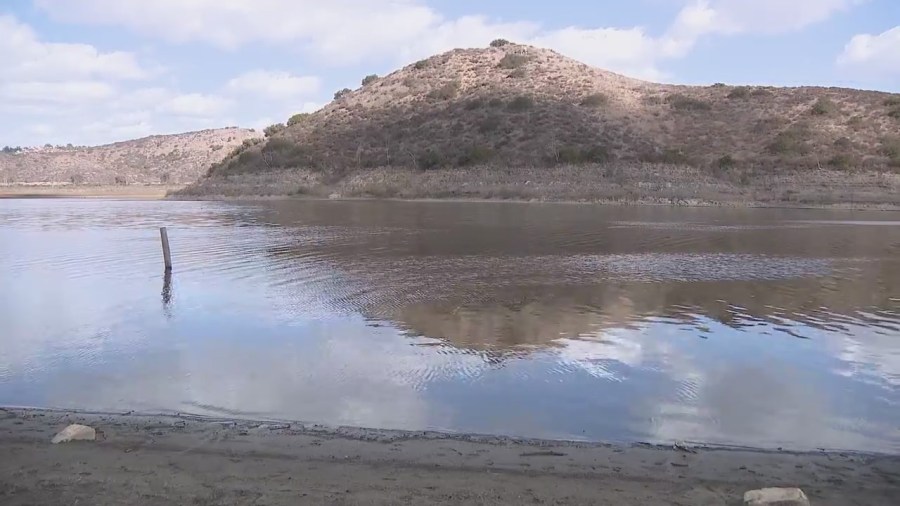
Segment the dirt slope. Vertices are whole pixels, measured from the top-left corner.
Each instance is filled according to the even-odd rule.
[[[245,140],[261,137],[261,133],[239,128],[223,128],[171,135],[160,135],[95,147],[52,147],[28,149],[13,153],[0,153],[0,183],[14,184],[21,183],[118,184],[175,184],[192,182],[205,172],[211,164],[221,161],[228,153]]]

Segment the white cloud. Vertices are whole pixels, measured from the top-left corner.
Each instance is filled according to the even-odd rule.
[[[92,46],[84,44],[50,43],[40,41],[32,29],[11,16],[0,16],[0,54],[4,54],[3,71],[0,75],[0,81],[19,80],[53,81],[82,80],[87,78],[138,79],[145,77],[148,73],[138,63],[134,55],[126,52],[101,52]]]
[[[563,54],[594,66],[646,79],[660,79],[663,74],[657,67],[658,62],[664,55],[662,41],[649,36],[641,28],[623,29],[610,28],[590,29],[567,28],[539,35],[527,42],[534,45],[551,48]]]
[[[282,100],[315,94],[319,91],[321,84],[319,77],[309,76],[295,76],[285,72],[278,72],[259,70],[255,70],[240,75],[230,80],[226,86],[226,90],[233,93],[250,94],[264,98]]]
[[[108,83],[97,81],[68,81],[66,82],[18,82],[0,83],[0,99],[18,103],[58,104],[77,103],[82,104],[110,98],[116,93],[115,88]]]
[[[838,64],[878,74],[891,74],[900,76],[900,25],[877,35],[863,34],[854,36],[846,45],[843,51],[838,58]]]
[[[222,97],[197,93],[184,94],[176,95],[170,98],[161,105],[158,110],[162,112],[182,116],[206,117],[219,115],[227,111],[232,105],[231,101]]]

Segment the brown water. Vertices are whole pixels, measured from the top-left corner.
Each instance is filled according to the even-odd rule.
[[[0,404],[121,411],[180,412],[219,416],[293,420],[384,428],[425,429],[567,439],[667,442],[675,440],[799,449],[832,448],[900,453],[900,214],[833,211],[691,209],[522,204],[284,201],[260,203],[134,202],[68,200],[4,200],[0,210]],[[176,272],[164,277],[157,226],[168,225]]]

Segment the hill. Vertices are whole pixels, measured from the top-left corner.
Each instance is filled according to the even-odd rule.
[[[21,183],[55,183],[109,185],[118,184],[184,184],[195,181],[211,164],[219,162],[232,150],[246,140],[262,136],[248,129],[223,128],[171,135],[160,135],[95,147],[58,147],[28,148],[21,150],[6,149],[0,156],[0,183],[12,184]]]
[[[691,199],[716,198],[841,201],[858,199],[877,201],[896,193],[900,163],[900,95],[848,89],[812,87],[787,88],[717,85],[701,87],[648,83],[591,67],[548,50],[500,42],[487,49],[454,50],[413,64],[384,77],[368,76],[359,90],[340,90],[333,102],[314,114],[293,116],[287,124],[269,127],[266,141],[244,145],[210,169],[209,177],[187,190],[186,194],[317,193],[332,191],[351,196],[448,197],[512,197],[578,199],[630,198]]]

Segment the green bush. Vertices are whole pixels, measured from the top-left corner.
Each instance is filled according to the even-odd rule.
[[[739,86],[741,87],[736,87],[731,90],[726,96],[726,98],[731,99],[742,99],[746,98],[750,96],[751,92],[749,88],[744,86]]]
[[[508,103],[507,108],[510,112],[523,112],[529,110],[534,107],[534,100],[531,96],[525,95],[521,95],[516,97]]]
[[[590,107],[597,108],[602,107],[608,104],[609,98],[606,94],[602,93],[593,93],[595,94],[588,95],[582,98],[579,104],[586,107]]]
[[[507,53],[500,61],[498,65],[499,68],[508,69],[516,69],[524,66],[531,60],[527,55],[511,53]]]
[[[284,124],[280,123],[278,123],[265,127],[263,131],[265,136],[266,137],[270,137],[282,131],[286,128]]]
[[[288,119],[287,124],[288,126],[292,126],[298,124],[311,117],[311,113],[299,113],[295,114]]]
[[[806,144],[806,134],[803,130],[796,128],[790,128],[777,134],[774,140],[767,146],[770,153],[782,155],[803,154],[809,150]]]
[[[353,91],[348,88],[344,88],[344,89],[339,90],[334,93],[334,100],[338,100],[350,93]]]
[[[458,80],[453,80],[429,92],[428,97],[432,99],[443,100],[449,100],[455,98],[461,86],[461,82]]]
[[[681,94],[672,94],[667,97],[666,101],[673,109],[683,111],[701,111],[710,110],[711,108],[710,104],[701,100],[697,99]]]
[[[900,106],[900,95],[895,95],[897,96],[891,96],[884,100],[883,104],[888,107],[891,107]]]
[[[837,105],[833,101],[827,97],[820,97],[811,108],[811,113],[818,116],[834,114],[838,109]]]
[[[366,86],[378,80],[379,76],[376,74],[370,74],[363,78],[361,82],[362,86]]]
[[[430,64],[428,60],[426,59],[425,59],[417,61],[414,65],[414,68],[418,70],[422,70],[428,68]]]
[[[717,160],[717,165],[719,169],[726,170],[735,167],[736,163],[735,159],[730,155],[724,155]]]
[[[490,43],[490,47],[498,48],[511,44],[511,42],[505,39],[499,38],[494,40]]]
[[[491,114],[485,118],[479,123],[478,128],[479,133],[486,134],[497,130],[500,126],[502,122],[500,116],[496,114]]]
[[[488,106],[494,108],[500,107],[504,105],[504,101],[500,98],[498,97],[494,97],[496,98],[492,98],[488,103]]]

